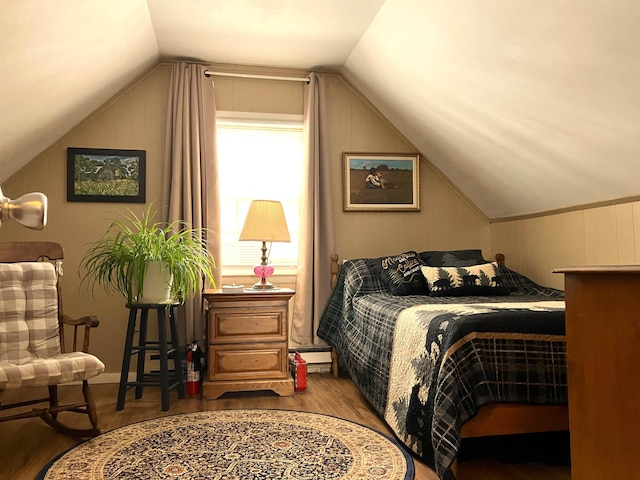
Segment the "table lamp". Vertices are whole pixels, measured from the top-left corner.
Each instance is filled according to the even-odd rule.
[[[16,200],[12,200],[5,196],[0,187],[0,226],[5,220],[14,219],[24,226],[31,229],[42,230],[46,224],[47,220],[47,197],[43,193],[37,192],[30,193],[23,195]]]
[[[239,239],[241,241],[262,241],[262,248],[261,265],[254,267],[254,273],[262,279],[253,286],[254,289],[271,289],[275,286],[266,279],[272,275],[274,270],[272,266],[268,264],[268,259],[266,242],[290,242],[290,236],[281,202],[270,200],[254,200],[250,205]]]

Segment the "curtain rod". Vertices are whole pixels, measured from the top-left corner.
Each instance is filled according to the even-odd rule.
[[[274,76],[265,75],[251,74],[236,73],[224,72],[219,72],[207,70],[203,73],[208,77],[213,76],[224,76],[233,77],[248,78],[259,79],[272,80],[295,81],[299,81],[309,83],[311,78],[307,77]]]

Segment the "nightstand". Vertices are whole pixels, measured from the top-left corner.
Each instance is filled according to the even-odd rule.
[[[294,391],[294,384],[288,370],[288,303],[296,291],[284,288],[276,288],[269,290],[253,290],[249,289],[239,293],[224,293],[220,290],[204,290],[203,295],[207,309],[207,375],[203,382],[203,399],[215,399],[227,392],[265,390],[272,390],[282,396],[292,395]]]

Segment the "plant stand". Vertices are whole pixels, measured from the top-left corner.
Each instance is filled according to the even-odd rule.
[[[119,388],[116,411],[124,408],[126,392],[129,388],[135,387],[135,399],[142,398],[143,386],[160,386],[162,411],[169,410],[169,391],[176,387],[178,391],[178,398],[185,398],[184,375],[179,351],[177,331],[175,326],[174,309],[177,304],[126,304],[130,311]],[[158,326],[158,340],[147,340],[147,331],[149,310],[155,310],[157,314]],[[145,373],[145,359],[147,351],[157,351],[161,369],[157,372]],[[131,383],[128,379],[131,357],[137,354],[136,380]],[[132,344],[138,316],[140,310],[140,327],[137,345]],[[167,340],[167,313],[171,337]],[[169,371],[168,364],[170,357],[173,361],[173,369]]]

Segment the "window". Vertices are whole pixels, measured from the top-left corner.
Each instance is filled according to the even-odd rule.
[[[217,122],[217,142],[220,182],[222,254],[222,270],[228,274],[238,267],[251,267],[260,263],[261,242],[238,241],[251,200],[260,199],[278,200],[282,202],[291,238],[291,243],[274,242],[268,253],[270,263],[277,267],[287,266],[294,267],[297,263],[299,231],[299,202],[301,190],[303,159],[303,125],[301,116],[249,115],[227,114],[218,111]]]

